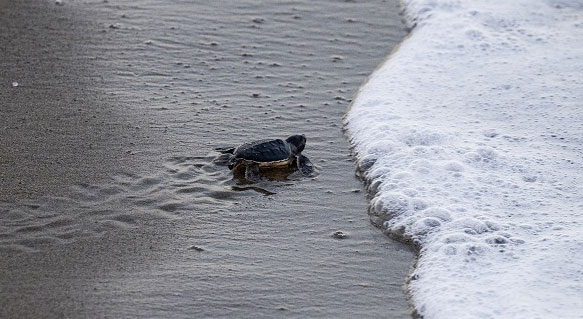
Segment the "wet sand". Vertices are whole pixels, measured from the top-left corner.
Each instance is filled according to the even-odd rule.
[[[72,183],[92,181],[106,175],[110,168],[123,163],[130,167],[131,157],[125,154],[132,132],[129,127],[135,119],[121,107],[115,106],[95,87],[104,81],[103,75],[91,65],[96,44],[103,40],[103,35],[93,31],[96,23],[76,15],[75,11],[58,6],[49,1],[0,1],[0,12],[2,27],[0,32],[1,52],[0,68],[2,112],[0,118],[0,184],[2,188],[0,200],[22,199],[47,194],[55,195],[63,194]]]
[[[414,255],[408,247],[390,240],[368,222],[365,194],[355,174],[348,144],[341,132],[341,121],[352,93],[404,34],[395,4],[378,1],[359,2],[311,1],[257,3],[253,1],[160,4],[153,1],[64,1],[62,6],[47,1],[0,1],[0,66],[0,97],[3,101],[0,119],[0,270],[0,317],[30,318],[127,317],[355,317],[411,317],[403,286]],[[289,181],[264,181],[254,185],[238,184],[224,167],[213,165],[214,148],[266,137],[282,137],[298,132],[308,135],[305,153],[317,166],[319,175],[313,179],[291,176]],[[340,230],[349,236],[341,241],[331,235]]]

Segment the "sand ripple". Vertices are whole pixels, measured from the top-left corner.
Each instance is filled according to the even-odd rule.
[[[250,195],[271,195],[276,193],[276,189],[287,184],[283,181],[266,181],[248,185],[234,179],[230,171],[225,167],[212,163],[219,153],[211,152],[207,156],[175,157],[167,159],[163,170],[156,175],[146,176],[129,173],[116,175],[113,183],[101,184],[78,184],[72,187],[66,196],[60,197],[45,196],[34,200],[15,202],[0,202],[0,249],[31,251],[40,249],[48,245],[62,244],[88,236],[99,236],[113,228],[119,229],[135,227],[156,219],[174,219],[193,214],[200,210],[210,211],[235,205]]]

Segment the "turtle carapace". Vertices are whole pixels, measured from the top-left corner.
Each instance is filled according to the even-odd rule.
[[[227,166],[234,171],[239,171],[244,169],[245,178],[252,180],[256,180],[260,175],[260,169],[271,169],[295,167],[304,175],[308,176],[313,173],[313,166],[309,159],[300,153],[305,149],[306,139],[305,135],[292,135],[284,140],[278,139],[268,139],[255,141],[243,144],[236,148],[224,149],[223,152],[232,154],[227,162]]]

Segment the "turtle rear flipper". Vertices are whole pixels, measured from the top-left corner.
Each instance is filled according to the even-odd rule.
[[[301,155],[298,155],[296,159],[298,170],[305,176],[313,176],[314,172],[314,167],[311,161],[305,156],[300,154]]]
[[[223,154],[222,154],[217,157],[213,159],[213,163],[216,165],[224,166],[228,166],[232,157],[232,155],[227,153]]]
[[[222,154],[215,158],[213,161],[214,164],[224,166],[229,166],[230,169],[232,169],[232,164],[231,164],[233,156],[232,154],[233,154],[236,148],[234,147],[217,147],[219,148],[215,148],[215,151],[222,153]]]

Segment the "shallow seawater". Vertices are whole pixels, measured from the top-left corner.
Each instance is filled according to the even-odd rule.
[[[366,198],[360,181],[355,177],[352,156],[340,126],[352,94],[404,34],[395,4],[382,1],[213,1],[160,3],[152,1],[81,1],[61,6],[89,18],[98,41],[80,57],[97,76],[94,89],[104,98],[98,102],[132,115],[127,124],[135,130],[126,146],[134,167],[112,167],[106,180],[71,184],[57,196],[49,194],[30,200],[1,202],[0,264],[5,274],[1,280],[4,307],[0,314],[109,317],[228,317],[249,318],[283,316],[290,317],[411,317],[403,286],[413,257],[410,248],[387,238],[368,221]],[[230,170],[213,162],[219,154],[215,149],[264,138],[283,138],[300,132],[309,138],[304,153],[315,164],[318,174],[312,178],[293,174],[286,178],[249,184],[233,179]],[[43,299],[47,305],[25,310],[17,305]],[[342,239],[333,235],[339,231],[347,235]]]

